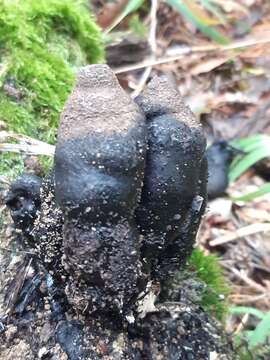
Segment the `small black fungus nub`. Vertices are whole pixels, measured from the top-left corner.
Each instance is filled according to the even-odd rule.
[[[31,236],[31,232],[39,209],[41,204],[40,197],[41,180],[38,176],[31,174],[23,173],[12,183],[9,191],[5,200],[8,207],[10,209],[12,218],[16,226],[23,231],[24,235],[30,240]]]
[[[208,147],[206,152],[208,163],[208,170],[209,174],[208,179],[208,185],[207,189],[209,198],[212,199],[219,197],[224,196],[226,190],[228,186],[229,182],[228,178],[229,168],[233,156],[233,149],[229,147],[228,143],[225,141],[215,141],[212,145]]]

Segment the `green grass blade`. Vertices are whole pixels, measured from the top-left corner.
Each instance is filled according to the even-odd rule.
[[[260,344],[265,343],[266,340],[269,335],[270,337],[270,311],[269,311],[260,322],[257,326],[256,328],[251,334],[249,338],[249,343],[251,348],[253,348],[259,345]]]
[[[234,140],[230,142],[230,145],[245,152],[249,152],[254,150],[265,145],[266,147],[269,143],[270,145],[270,137],[266,135],[262,135],[258,134],[247,138],[245,138]]]
[[[254,161],[259,161],[262,157],[266,157],[270,156],[270,137],[267,135],[258,134],[253,136],[236,140],[230,141],[230,145],[235,148],[240,150],[247,154],[241,155],[235,157],[230,166],[230,170],[229,177],[230,181],[233,181],[245,171],[248,167],[253,165]],[[264,155],[260,155],[261,152]],[[256,155],[258,157],[256,160]],[[248,160],[250,162],[248,165]]]
[[[249,193],[239,197],[231,197],[231,200],[234,201],[250,201],[256,198],[264,195],[268,193],[270,193],[270,182],[267,183],[263,185],[257,190],[253,192]]]
[[[210,12],[223,24],[227,23],[226,22],[226,18],[225,17],[218,8],[218,7],[214,5],[211,1],[207,0],[200,0],[201,4]]]
[[[257,162],[269,156],[270,152],[269,148],[260,147],[254,151],[251,152],[242,158],[236,163],[231,166],[229,173],[229,181],[232,182],[234,181],[249,168],[255,164]]]
[[[144,0],[129,0],[128,3],[122,12],[115,20],[110,26],[109,28],[105,30],[105,34],[107,34],[113,30],[123,19],[131,13],[139,9],[144,2]]]
[[[230,40],[222,35],[212,27],[204,24],[194,15],[186,4],[181,0],[166,0],[167,3],[177,11],[179,12],[186,18],[190,21],[203,33],[212,40],[222,45],[226,45],[229,44]]]
[[[240,306],[236,306],[234,307],[230,307],[229,310],[230,313],[233,314],[239,315],[243,315],[247,314],[252,315],[260,319],[263,319],[265,315],[266,314],[256,308],[250,307]]]

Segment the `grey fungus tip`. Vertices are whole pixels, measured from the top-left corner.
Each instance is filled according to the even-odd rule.
[[[113,134],[123,134],[138,126],[143,127],[144,123],[144,116],[139,108],[122,88],[113,72],[107,65],[101,64],[97,65],[91,65],[81,68],[77,75],[77,79],[73,90],[66,102],[60,117],[60,124],[58,130],[57,142],[58,146],[68,140],[81,138],[87,136],[92,136],[95,134],[102,134],[105,136],[109,136]]]
[[[114,73],[108,65],[104,64],[96,64],[92,65],[88,65],[80,68],[77,74],[76,87],[90,89],[98,88],[103,87],[112,87],[119,86],[117,79]]]
[[[186,106],[180,93],[178,89],[174,85],[167,77],[163,76],[154,76],[148,84],[146,88],[141,95],[137,97],[135,101],[140,107],[143,111],[147,117],[171,114],[177,119],[184,122],[189,125],[193,127],[198,127],[200,126],[194,115],[188,106]]]

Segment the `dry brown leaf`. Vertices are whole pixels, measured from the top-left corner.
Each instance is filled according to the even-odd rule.
[[[221,6],[225,12],[230,13],[234,11],[236,11],[240,12],[245,15],[248,15],[248,11],[247,7],[239,3],[239,1],[227,0],[213,0],[213,2]]]
[[[209,59],[200,63],[192,68],[191,67],[190,73],[193,75],[198,75],[200,74],[209,72],[223,64],[227,61],[237,56],[236,54],[232,55],[232,54],[228,55],[227,55]]]
[[[128,0],[118,0],[118,1],[111,3],[106,4],[102,9],[97,15],[97,22],[100,27],[104,29],[110,26],[116,18],[118,16],[128,3]]]

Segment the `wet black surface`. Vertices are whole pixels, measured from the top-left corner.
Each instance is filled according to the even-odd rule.
[[[207,189],[209,198],[212,199],[223,196],[225,193],[228,186],[229,181],[228,179],[229,167],[233,157],[235,150],[230,147],[226,141],[216,141],[210,146],[208,148],[206,152],[208,163],[208,173],[209,171],[208,184]]]
[[[20,229],[22,229],[26,236],[30,236],[31,231],[33,227],[34,222],[36,218],[37,212],[40,208],[41,203],[40,198],[40,189],[42,180],[38,176],[31,174],[24,173],[15,180],[12,184],[5,200],[6,204],[9,208],[11,213],[12,218],[16,226]]]
[[[82,348],[83,346],[83,324],[78,321],[63,321],[58,324],[56,331],[56,340],[58,341],[70,360],[78,360],[84,356],[84,352]]]

